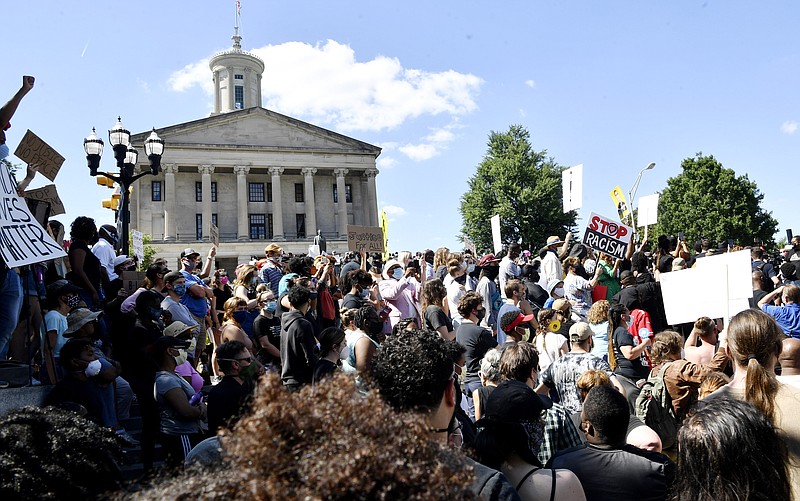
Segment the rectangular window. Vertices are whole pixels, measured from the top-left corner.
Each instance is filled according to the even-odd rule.
[[[217,202],[217,183],[212,181],[211,184],[211,201],[213,202]]]
[[[234,99],[235,105],[235,109],[244,109],[244,87],[240,85],[236,85],[234,88],[235,94]]]
[[[151,201],[162,201],[162,186],[161,181],[152,181],[151,186]]]
[[[249,197],[248,198],[249,202],[265,202],[264,189],[264,183],[249,183],[249,187],[248,192]]]
[[[202,240],[202,214],[196,214],[196,240]]]
[[[249,227],[250,239],[256,240],[259,239],[267,239],[266,228],[265,214],[249,214]]]
[[[346,198],[346,203],[352,203],[352,197],[351,184],[345,184]],[[334,203],[338,203],[338,189],[337,184],[333,184],[333,198]]]
[[[218,228],[217,218],[217,214],[215,213],[213,213],[212,216],[212,225],[216,226]]]
[[[234,80],[243,80],[243,75],[240,74],[236,74],[234,78],[236,79]]]
[[[294,187],[295,189],[295,201],[298,202],[304,202],[304,187],[302,183],[295,183]]]
[[[267,183],[266,188],[266,192],[267,202],[273,202],[272,187],[272,183]]]
[[[271,214],[267,214],[267,221],[268,239],[272,239],[274,235],[273,226],[273,214],[269,213]]]
[[[196,202],[202,202],[202,182],[195,182],[195,196]]]
[[[296,220],[297,238],[306,238],[305,221],[305,214],[296,214]]]

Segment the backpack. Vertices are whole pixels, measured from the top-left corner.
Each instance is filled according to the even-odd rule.
[[[671,398],[667,390],[664,380],[664,375],[671,361],[662,365],[657,375],[651,373],[641,390],[636,400],[635,415],[658,434],[662,442],[662,449],[666,450],[674,445],[676,441],[679,424],[674,412]]]

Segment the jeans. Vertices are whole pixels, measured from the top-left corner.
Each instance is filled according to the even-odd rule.
[[[474,390],[475,390],[483,385],[480,380],[476,381],[472,381],[464,383],[464,388],[463,393],[466,398],[467,406],[468,406],[467,413],[471,420],[475,422],[475,410],[473,397],[472,397]]]
[[[9,344],[13,333],[18,323],[21,311],[23,295],[23,291],[19,276],[14,270],[8,270],[4,281],[0,287],[0,360],[5,360],[8,354]]]

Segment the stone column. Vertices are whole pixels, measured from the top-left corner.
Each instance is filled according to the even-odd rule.
[[[368,223],[369,226],[378,226],[378,218],[377,199],[375,178],[378,173],[378,169],[370,169],[364,172],[364,176],[366,177],[367,185],[368,198],[370,219]]]
[[[175,240],[177,236],[177,203],[176,196],[175,175],[178,171],[178,164],[166,164],[163,166],[164,178],[164,240]]]
[[[338,169],[334,169],[333,173],[336,178],[338,205],[337,209],[338,219],[337,231],[340,238],[347,236],[347,225],[348,223],[347,210],[345,176],[349,170],[340,168]]]
[[[210,241],[210,230],[212,215],[211,175],[214,171],[214,165],[198,165],[198,171],[201,175],[202,191],[202,241]]]
[[[301,172],[304,175],[305,191],[304,203],[305,213],[306,237],[313,238],[317,233],[315,200],[314,189],[314,180],[313,176],[317,172],[317,168],[303,168]]]
[[[234,71],[233,67],[227,67],[228,77],[228,107],[229,111],[235,111],[235,88]]]
[[[217,114],[220,112],[220,92],[219,71],[214,71],[213,75],[214,83],[214,113]]]
[[[273,167],[268,169],[271,175],[272,190],[273,240],[283,240],[284,238],[282,208],[281,175],[284,170],[282,167]]]
[[[251,167],[245,166],[234,166],[234,173],[236,174],[237,198],[237,240],[249,240],[248,201],[249,197],[247,181],[247,175]],[[203,195],[205,202],[205,192]]]
[[[263,107],[262,98],[261,88],[262,80],[262,76],[259,72],[256,75],[256,81],[257,87],[256,91],[257,97],[257,101],[256,106],[259,107]]]

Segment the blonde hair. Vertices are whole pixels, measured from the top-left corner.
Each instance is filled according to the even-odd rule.
[[[650,354],[650,358],[653,363],[657,365],[671,360],[670,356],[676,353],[679,354],[683,345],[683,339],[681,335],[674,331],[670,330],[666,330],[654,335],[652,348]]]
[[[593,370],[595,369],[584,372],[576,381],[576,385],[580,395],[580,401],[582,402],[585,400],[586,396],[591,389],[597,386],[604,385],[613,386],[609,376],[604,370]]]
[[[728,384],[730,382],[730,378],[722,372],[714,371],[706,375],[699,388],[699,394],[698,399],[701,400],[717,390]]]
[[[252,277],[250,275],[257,276],[257,269],[254,265],[246,264],[241,266],[237,270],[237,274],[236,279],[234,282],[235,285],[240,285],[245,287],[249,287],[248,279]]]
[[[610,302],[604,299],[595,302],[590,308],[588,313],[587,318],[588,323],[593,324],[599,324],[608,320],[608,311],[610,307]]]
[[[449,253],[449,249],[445,247],[441,247],[436,250],[434,257],[433,268],[435,272],[440,266],[446,265]]]

